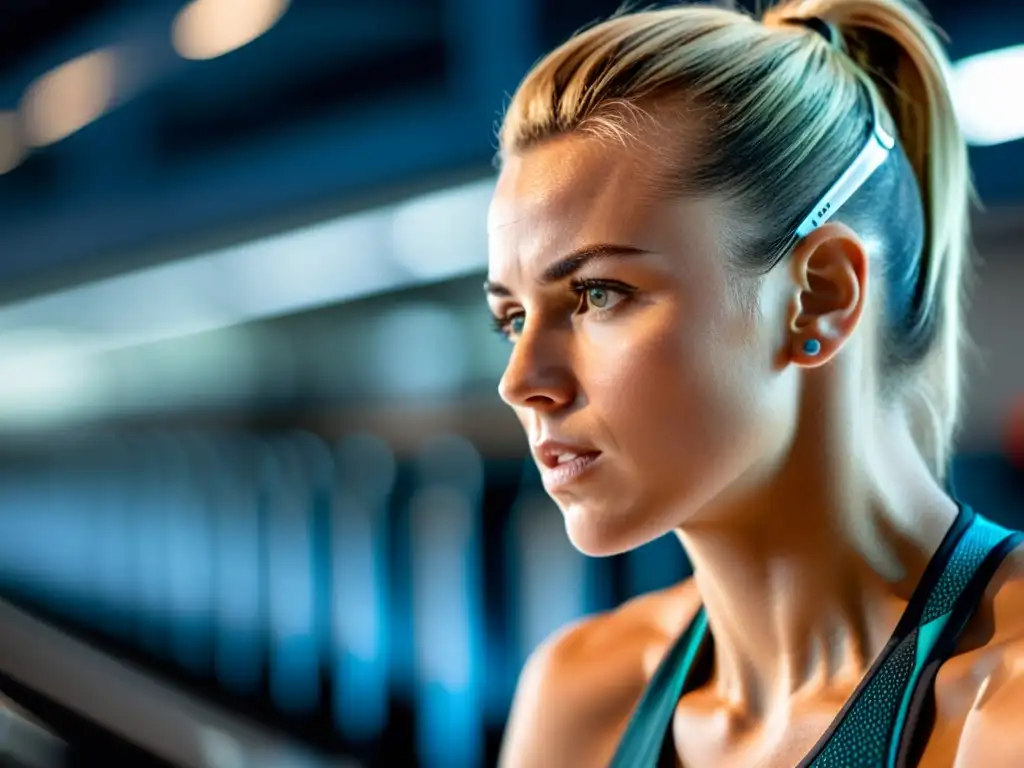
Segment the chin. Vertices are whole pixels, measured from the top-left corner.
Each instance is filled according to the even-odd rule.
[[[668,532],[672,526],[663,529],[659,526],[652,526],[651,522],[661,516],[644,512],[635,505],[613,508],[603,505],[599,508],[580,500],[566,503],[558,502],[564,518],[567,535],[573,546],[582,554],[592,557],[608,557],[624,553],[640,547]]]

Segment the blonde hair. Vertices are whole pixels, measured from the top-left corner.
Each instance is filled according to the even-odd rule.
[[[712,7],[688,6],[621,14],[581,32],[542,59],[524,79],[508,106],[499,134],[501,158],[556,136],[577,132],[620,143],[638,139],[646,125],[686,121],[702,130],[687,132],[688,152],[667,147],[662,184],[666,193],[681,196],[716,193],[737,204],[753,234],[735,256],[741,266],[768,270],[784,257],[795,243],[794,228],[864,146],[876,114],[898,136],[895,151],[835,217],[878,243],[885,291],[878,357],[884,391],[895,393],[909,405],[917,443],[937,479],[943,479],[959,417],[963,287],[968,269],[970,182],[966,151],[949,95],[947,59],[922,7],[897,0],[807,0],[777,4],[757,19],[737,11]],[[834,31],[833,41],[798,21],[819,18]]]

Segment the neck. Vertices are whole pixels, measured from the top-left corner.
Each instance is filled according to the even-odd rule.
[[[762,716],[792,701],[797,694],[849,693],[885,645],[926,566],[955,517],[957,508],[926,468],[901,421],[897,421],[860,454],[875,456],[876,460],[850,461],[852,445],[836,446],[829,455],[818,435],[802,452],[799,439],[784,461],[763,481],[678,532],[690,559],[715,641],[715,685],[720,696],[751,716]]]

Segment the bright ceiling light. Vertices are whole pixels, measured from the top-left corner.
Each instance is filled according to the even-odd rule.
[[[194,0],[180,10],[174,21],[172,31],[172,41],[176,50],[183,58],[200,60],[218,57],[250,43],[274,26],[287,9],[290,0]]]
[[[491,184],[474,184],[443,190],[402,204],[396,208],[393,218],[392,233],[393,258],[417,278],[427,280],[444,279],[456,274],[466,274],[486,268],[487,241],[486,216],[493,189]]]
[[[984,53],[961,60],[954,65],[952,88],[955,108],[967,141],[974,146],[994,145],[1024,138],[1024,97],[1020,97],[1019,85],[1024,79],[1024,44]]]
[[[147,346],[346,301],[369,294],[396,290],[429,281],[459,277],[486,268],[486,235],[483,224],[494,180],[486,179],[417,200],[351,215],[320,224],[0,306],[0,433],[157,407],[152,394],[159,390],[163,402],[178,403],[237,396],[251,382],[273,387],[274,378],[266,379],[257,351],[273,341],[273,335],[252,340],[251,331],[192,340],[186,345]],[[406,351],[401,359],[375,359],[379,386],[396,394],[427,395],[450,391],[479,353],[470,349],[463,316],[436,308],[415,307],[387,316],[372,333],[373,354],[390,354],[399,339]],[[462,222],[452,231],[437,222]],[[101,355],[131,349],[124,357]],[[486,347],[500,355],[500,344]]]
[[[305,228],[26,299],[0,306],[0,335],[40,326],[69,328],[84,336],[75,347],[92,354],[194,335],[252,321],[306,311],[372,294],[400,289],[425,282],[460,277],[486,268],[486,232],[483,224],[494,180],[487,179],[386,208],[357,213]],[[466,222],[451,231],[437,222]]]
[[[78,351],[75,338],[62,330],[26,329],[19,332],[0,333],[0,424],[5,430],[22,425],[37,426],[44,422],[65,420],[84,413],[93,405],[103,385],[104,372]]]
[[[113,50],[105,49],[91,52],[67,62],[39,78],[27,91],[22,102],[25,137],[31,146],[42,146],[54,143],[81,129],[101,116],[113,106],[115,98],[115,81],[116,59]]]
[[[21,128],[17,113],[12,111],[0,111],[0,175],[9,172],[18,166],[26,156],[26,151],[21,134]]]

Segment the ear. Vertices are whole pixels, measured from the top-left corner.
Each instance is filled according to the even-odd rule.
[[[817,367],[831,360],[851,336],[862,316],[866,300],[869,260],[864,244],[852,229],[843,224],[830,222],[803,238],[794,249],[790,262],[794,284],[794,295],[790,303],[789,328],[792,362],[805,367]],[[821,347],[813,354],[815,342]]]

